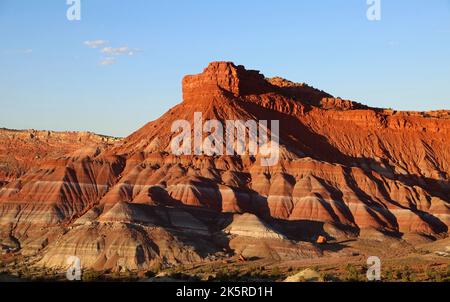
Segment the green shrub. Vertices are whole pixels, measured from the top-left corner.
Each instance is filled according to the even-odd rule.
[[[336,277],[335,277],[332,275],[328,273],[322,273],[324,272],[320,273],[320,277],[319,281],[322,282],[329,282],[336,281]]]
[[[157,262],[153,264],[145,274],[146,277],[148,278],[152,278],[159,274],[161,272],[163,268],[161,263],[159,262]]]
[[[95,271],[91,270],[86,270],[88,271],[83,272],[82,277],[82,281],[85,282],[92,282],[99,281],[103,275],[102,272]]]
[[[355,282],[362,281],[362,279],[360,276],[359,270],[353,265],[352,264],[348,264],[346,267],[346,281],[351,282]]]
[[[417,277],[411,269],[407,266],[406,266],[401,269],[394,272],[394,280],[397,281],[408,282],[412,282],[416,280],[417,278]]]
[[[446,276],[441,276],[443,275],[439,272],[435,271],[431,269],[430,269],[426,271],[427,279],[428,281],[435,282],[442,282],[445,277]]]
[[[222,282],[229,282],[237,281],[243,276],[241,275],[240,275],[238,271],[230,271],[226,269],[223,269],[216,274],[216,280]],[[254,272],[246,272],[251,275]]]
[[[277,266],[273,268],[272,271],[272,275],[275,276],[281,276],[282,274],[282,273],[279,267]]]
[[[392,281],[396,278],[394,276],[395,272],[394,272],[390,269],[385,271],[384,277],[383,279],[388,282]]]

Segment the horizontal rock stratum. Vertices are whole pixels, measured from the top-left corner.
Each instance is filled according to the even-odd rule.
[[[49,131],[27,130],[15,130],[0,128],[0,185],[16,179],[32,169],[37,167],[47,159],[56,158],[75,151],[79,154],[82,152],[87,153],[95,153],[121,139],[96,134],[88,132],[61,132]],[[76,156],[76,154],[71,155]]]
[[[450,115],[448,111],[424,112],[404,112],[374,108],[339,98],[303,83],[294,83],[281,78],[266,79],[262,74],[228,62],[213,62],[199,75],[186,76],[183,80],[183,101],[165,114],[124,139],[90,152],[84,149],[47,159],[17,178],[8,179],[0,192],[0,237],[2,248],[37,258],[37,265],[60,268],[66,267],[67,256],[79,256],[84,266],[102,270],[145,269],[156,263],[167,265],[238,255],[246,257],[269,257],[277,259],[295,259],[322,256],[321,247],[313,244],[319,235],[330,238],[391,236],[399,238],[413,233],[436,239],[446,237],[450,223],[450,143]],[[185,120],[193,122],[194,112],[201,112],[204,119],[223,121],[230,120],[280,120],[280,160],[276,166],[261,167],[258,156],[176,156],[171,154],[170,143],[175,134],[170,129],[175,120]]]

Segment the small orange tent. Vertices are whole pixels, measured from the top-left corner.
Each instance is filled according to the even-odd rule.
[[[323,236],[319,236],[317,240],[318,245],[319,244],[323,244],[327,243],[327,239]]]

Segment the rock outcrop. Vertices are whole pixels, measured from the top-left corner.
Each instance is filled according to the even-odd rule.
[[[145,268],[156,262],[167,264],[193,262],[226,252],[252,257],[270,257],[274,259],[290,259],[321,256],[319,248],[305,241],[314,242],[319,235],[331,238],[345,234],[357,236],[375,232],[399,237],[417,233],[434,239],[447,236],[450,223],[450,144],[450,119],[447,111],[424,113],[401,112],[372,108],[353,102],[337,98],[305,84],[296,84],[280,78],[267,79],[261,74],[227,62],[211,63],[200,75],[187,76],[183,80],[183,102],[155,121],[148,124],[128,137],[107,148],[91,148],[43,161],[35,169],[27,170],[17,179],[12,178],[0,191],[0,226],[2,242],[17,242],[23,253],[41,255],[40,266],[64,267],[66,257],[79,256],[87,267],[116,270]],[[204,120],[280,120],[280,160],[276,166],[262,167],[259,156],[237,156],[173,155],[169,144],[176,134],[171,132],[172,124],[179,119],[193,122],[195,112],[201,112]]]
[[[72,152],[85,153],[98,153],[103,149],[120,140],[120,139],[87,132],[62,132],[29,130],[13,130],[1,128],[0,131],[0,187],[11,181],[16,179],[32,169],[37,167],[48,159],[60,157]]]

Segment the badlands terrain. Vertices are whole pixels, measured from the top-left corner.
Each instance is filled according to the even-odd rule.
[[[45,159],[59,157],[76,151],[85,148],[92,148],[99,151],[119,140],[116,138],[98,135],[86,132],[64,132],[44,131],[28,130],[22,131],[0,128],[0,184],[3,185],[17,179],[33,168],[38,167]]]
[[[106,276],[150,277],[213,280],[282,280],[305,269],[313,270],[323,280],[363,280],[366,261],[369,256],[377,256],[382,260],[384,280],[444,280],[449,278],[450,246],[448,235],[450,220],[450,111],[404,112],[370,107],[336,97],[303,83],[294,83],[281,78],[265,78],[262,74],[228,62],[213,62],[199,75],[186,76],[183,80],[183,101],[157,120],[149,123],[128,137],[120,140],[88,133],[66,133],[0,130],[0,270],[24,278],[47,278],[64,274],[69,256],[79,257],[86,275],[97,277]],[[176,156],[171,153],[172,123],[181,119],[193,122],[194,112],[202,112],[204,120],[280,120],[280,160],[276,166],[263,167],[259,156]],[[326,238],[326,242],[318,243],[318,238]]]

